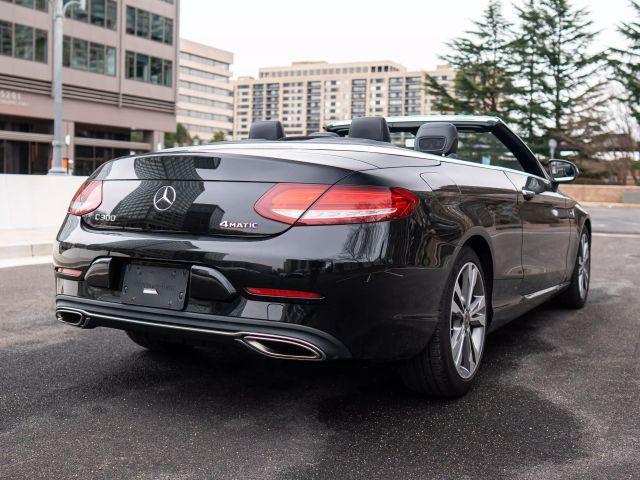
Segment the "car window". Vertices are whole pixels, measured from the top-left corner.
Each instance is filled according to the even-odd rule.
[[[509,168],[514,170],[525,171],[525,169],[520,162],[510,150],[491,132],[465,131],[459,129],[458,133],[459,137],[459,142],[457,156],[460,160],[463,160],[486,165],[490,165]]]

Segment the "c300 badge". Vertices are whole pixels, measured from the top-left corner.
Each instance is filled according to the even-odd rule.
[[[230,222],[226,220],[221,222],[220,222],[219,226],[223,228],[242,229],[258,229],[258,222]]]

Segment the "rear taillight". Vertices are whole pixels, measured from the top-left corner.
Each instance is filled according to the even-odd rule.
[[[276,289],[266,288],[247,288],[246,290],[249,294],[258,296],[273,297],[283,298],[302,299],[321,299],[323,298],[320,294],[313,292],[293,290]]]
[[[412,193],[402,188],[394,187],[346,185],[334,185],[278,184],[259,199],[254,208],[262,217],[293,225],[318,225],[364,223],[392,220],[402,218],[410,214],[419,202],[418,198]]]
[[[75,277],[79,277],[82,275],[82,271],[77,269],[66,268],[62,267],[58,267],[54,270],[59,274],[64,276]]]
[[[71,214],[79,216],[89,213],[97,209],[102,204],[102,181],[98,181],[94,180],[83,183],[74,196],[70,204],[68,211]]]

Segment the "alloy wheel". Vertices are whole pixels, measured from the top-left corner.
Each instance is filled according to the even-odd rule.
[[[451,348],[454,364],[459,375],[464,379],[472,377],[478,366],[482,355],[485,338],[486,318],[486,297],[485,288],[481,272],[477,265],[472,262],[468,262],[461,269],[456,279],[451,303],[450,332]]]
[[[578,283],[580,298],[584,299],[588,291],[590,276],[590,248],[588,235],[586,233],[582,235],[578,255]]]

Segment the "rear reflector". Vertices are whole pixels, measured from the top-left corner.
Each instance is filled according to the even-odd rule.
[[[68,268],[60,267],[56,267],[56,272],[61,275],[72,277],[79,277],[82,275],[82,271],[80,270]]]
[[[324,297],[316,293],[312,292],[301,291],[291,290],[275,289],[265,288],[247,288],[246,291],[253,295],[269,297],[291,298],[300,299],[320,299]]]
[[[292,225],[319,225],[363,223],[384,221],[402,218],[410,214],[419,202],[418,198],[407,190],[396,187],[345,185],[334,185],[278,184],[261,197],[255,205],[255,209],[261,216]]]
[[[69,207],[68,212],[74,215],[79,216],[89,213],[97,209],[102,204],[102,181],[85,181],[77,191],[72,200]]]

